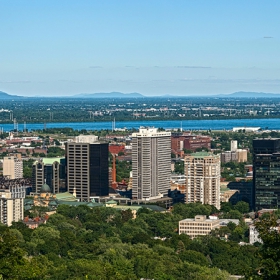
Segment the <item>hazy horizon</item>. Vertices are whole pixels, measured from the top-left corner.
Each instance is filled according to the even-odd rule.
[[[81,1],[47,1],[29,2],[16,0],[11,2],[6,1],[0,5],[0,34],[2,39],[0,47],[0,90],[12,95],[31,96],[68,96],[83,93],[110,92],[115,91],[127,93],[138,92],[146,96],[171,95],[199,95],[228,94],[241,91],[280,93],[280,43],[278,34],[280,2],[272,1],[207,1],[168,1],[162,0],[134,2],[121,0],[104,2],[87,0]]]

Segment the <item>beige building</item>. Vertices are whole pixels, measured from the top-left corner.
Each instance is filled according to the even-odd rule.
[[[186,179],[185,202],[190,203],[200,202],[203,204],[207,204],[214,205],[218,209],[220,209],[220,156],[212,154],[205,152],[198,152],[185,157],[185,171]]]
[[[171,170],[170,165],[171,143],[171,132],[160,132],[155,128],[145,128],[141,127],[138,133],[132,133],[132,195],[133,199],[143,200],[147,200],[158,197],[167,196],[170,185],[170,180]]]
[[[1,188],[0,191],[0,222],[8,226],[12,226],[12,222],[16,222],[24,219],[24,206],[25,190],[25,186],[18,184],[9,183],[9,188]]]
[[[237,161],[240,162],[247,162],[247,150],[243,149],[237,149],[236,151],[237,157]]]
[[[22,160],[18,158],[13,156],[8,156],[10,157],[4,157],[3,162],[3,176],[7,176],[10,179],[16,179],[23,178],[23,164]]]
[[[220,223],[218,219],[214,220],[210,219],[206,219],[206,215],[198,215],[193,219],[186,219],[179,221],[179,234],[186,234],[192,238],[194,238],[201,235],[207,235],[213,230],[220,227]]]

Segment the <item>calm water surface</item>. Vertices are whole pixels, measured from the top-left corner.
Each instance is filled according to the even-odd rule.
[[[224,130],[222,129],[230,130],[234,127],[260,127],[263,129],[280,130],[280,119],[271,119],[242,119],[220,120],[185,120],[181,121],[175,120],[167,121],[128,121],[116,122],[116,128],[135,128],[137,129],[141,126],[148,126],[161,127],[167,129],[177,129],[181,127],[185,130],[206,130],[210,129],[215,130]],[[87,130],[91,130],[112,129],[112,122],[84,122],[70,123],[64,122],[62,123],[46,123],[46,128],[55,128],[70,127],[76,130],[86,129]],[[29,130],[42,129],[44,128],[44,123],[34,123],[32,124],[26,124],[26,128]],[[14,128],[14,124],[2,124],[0,127],[3,127],[4,131],[9,131]],[[25,126],[23,124],[19,123],[18,128],[21,132]]]

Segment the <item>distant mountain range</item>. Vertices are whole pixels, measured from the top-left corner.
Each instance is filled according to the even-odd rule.
[[[153,96],[146,96],[139,93],[123,93],[119,92],[101,93],[90,93],[86,94],[84,93],[72,96],[72,97],[79,98],[147,98],[151,97],[164,98],[170,98],[191,97],[203,98],[207,97],[226,98],[280,98],[280,94],[269,93],[255,92],[245,92],[239,91],[241,92],[230,93],[232,94],[227,94],[209,95],[211,94],[203,95],[184,95],[177,96],[173,95]]]
[[[224,94],[216,95],[214,96],[221,97],[225,97],[242,98],[280,98],[280,94],[272,93],[254,92],[247,92],[239,91],[241,92],[237,92],[229,94]]]
[[[218,94],[212,95],[208,94],[202,95],[173,95],[151,96],[146,96],[136,92],[132,93],[111,92],[107,93],[83,93],[75,95],[69,96],[57,96],[60,98],[180,98],[184,97],[191,98],[203,98],[207,97],[216,98],[280,98],[280,94],[274,93],[252,92],[245,92],[242,91],[229,94]],[[21,96],[13,95],[0,91],[0,99],[28,98]],[[34,97],[28,97],[31,98],[57,98],[57,97],[39,96]]]
[[[144,98],[147,96],[142,95],[139,93],[127,93],[127,94],[119,92],[112,92],[108,93],[87,93],[89,94],[84,93],[72,96],[72,97],[81,98]]]
[[[0,99],[11,99],[18,98],[21,96],[11,95],[10,95],[4,92],[0,91]]]

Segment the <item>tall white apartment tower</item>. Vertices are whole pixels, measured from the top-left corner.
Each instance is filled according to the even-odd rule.
[[[170,163],[171,153],[171,132],[160,132],[155,128],[146,128],[140,127],[139,132],[132,134],[132,195],[133,199],[145,200],[167,195],[170,188],[170,184],[171,167]]]
[[[238,147],[238,143],[237,140],[231,140],[231,151],[236,151]]]
[[[14,179],[23,178],[23,164],[22,160],[17,158],[18,157],[10,156],[8,157],[4,157],[3,162],[3,175],[9,177],[9,179]]]
[[[24,206],[25,190],[25,186],[19,182],[11,182],[7,181],[5,184],[5,180],[0,187],[0,223],[2,223],[8,226],[12,226],[12,222],[16,222],[24,219]]]
[[[211,154],[206,152],[198,152],[185,157],[185,164],[186,186],[186,191],[185,196],[186,203],[191,203],[200,202],[204,204],[214,205],[217,209],[220,209],[220,156]]]

